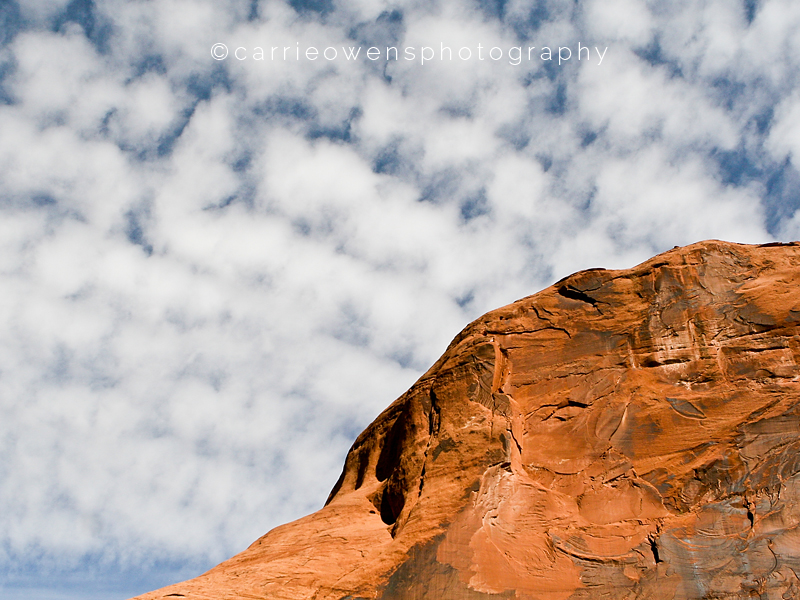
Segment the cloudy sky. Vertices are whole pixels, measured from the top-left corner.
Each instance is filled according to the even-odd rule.
[[[5,599],[121,599],[197,574],[242,549],[272,527],[320,508],[357,433],[434,362],[457,332],[478,315],[529,294],[582,267],[629,267],[663,250],[707,238],[760,242],[800,238],[800,4],[792,0],[130,0],[1,0],[0,16],[0,592]]]

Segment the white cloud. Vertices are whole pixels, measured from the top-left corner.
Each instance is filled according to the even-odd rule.
[[[722,108],[713,105],[702,90],[685,80],[670,77],[665,68],[652,68],[626,49],[617,49],[604,64],[605,69],[585,67],[580,72],[581,111],[595,128],[607,128],[608,134],[619,147],[633,149],[653,136],[664,137],[663,142],[681,148],[691,144],[711,144],[729,148],[736,144],[738,133]]]
[[[795,93],[785,99],[776,107],[774,124],[771,129],[767,142],[767,146],[778,161],[788,157],[796,164],[800,157],[800,94]]]
[[[642,0],[595,0],[588,3],[585,9],[585,20],[591,34],[596,38],[611,42],[620,42],[637,46],[645,46],[650,39],[654,26],[653,20],[646,2]]]
[[[647,242],[654,250],[674,242],[678,245],[685,245],[695,240],[710,238],[724,232],[725,237],[745,243],[759,243],[767,240],[763,230],[761,213],[755,196],[747,190],[723,189],[707,172],[706,166],[694,158],[670,165],[661,149],[651,149],[624,160],[606,162],[597,182],[597,194],[593,210],[597,215],[595,226],[603,224],[625,244]]]
[[[155,145],[161,136],[165,134],[170,126],[175,126],[176,115],[182,106],[165,79],[151,73],[127,83],[124,88],[125,97],[118,104],[118,112],[112,115],[111,122],[108,127],[115,130],[111,135],[125,146],[141,147]]]

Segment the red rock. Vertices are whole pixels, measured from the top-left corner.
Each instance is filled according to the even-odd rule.
[[[193,599],[474,600],[496,598],[528,600],[800,598],[800,264],[800,244],[749,246],[712,241],[669,251],[627,271],[591,270],[574,274],[543,291],[485,315],[463,330],[431,369],[357,438],[326,506],[314,514],[272,530],[240,554],[195,579],[141,596],[142,600],[178,597]]]

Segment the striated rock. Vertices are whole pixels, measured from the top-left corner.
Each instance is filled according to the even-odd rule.
[[[347,457],[344,470],[324,509],[271,531],[240,554],[195,579],[139,597],[144,600],[178,597],[190,599],[478,600],[512,598],[528,600],[800,598],[800,244],[749,246],[710,241],[666,252],[629,271],[589,270],[572,275],[539,293],[483,316],[460,333],[437,363],[358,437]]]

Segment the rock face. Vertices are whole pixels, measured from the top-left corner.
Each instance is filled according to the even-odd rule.
[[[797,599],[800,591],[800,245],[747,246],[711,241],[669,251],[627,271],[591,270],[575,274],[536,294],[483,316],[457,336],[440,360],[358,437],[324,509],[297,521],[274,529],[243,552],[200,577],[139,597],[149,600],[173,597],[192,599],[438,600],[741,599]]]

